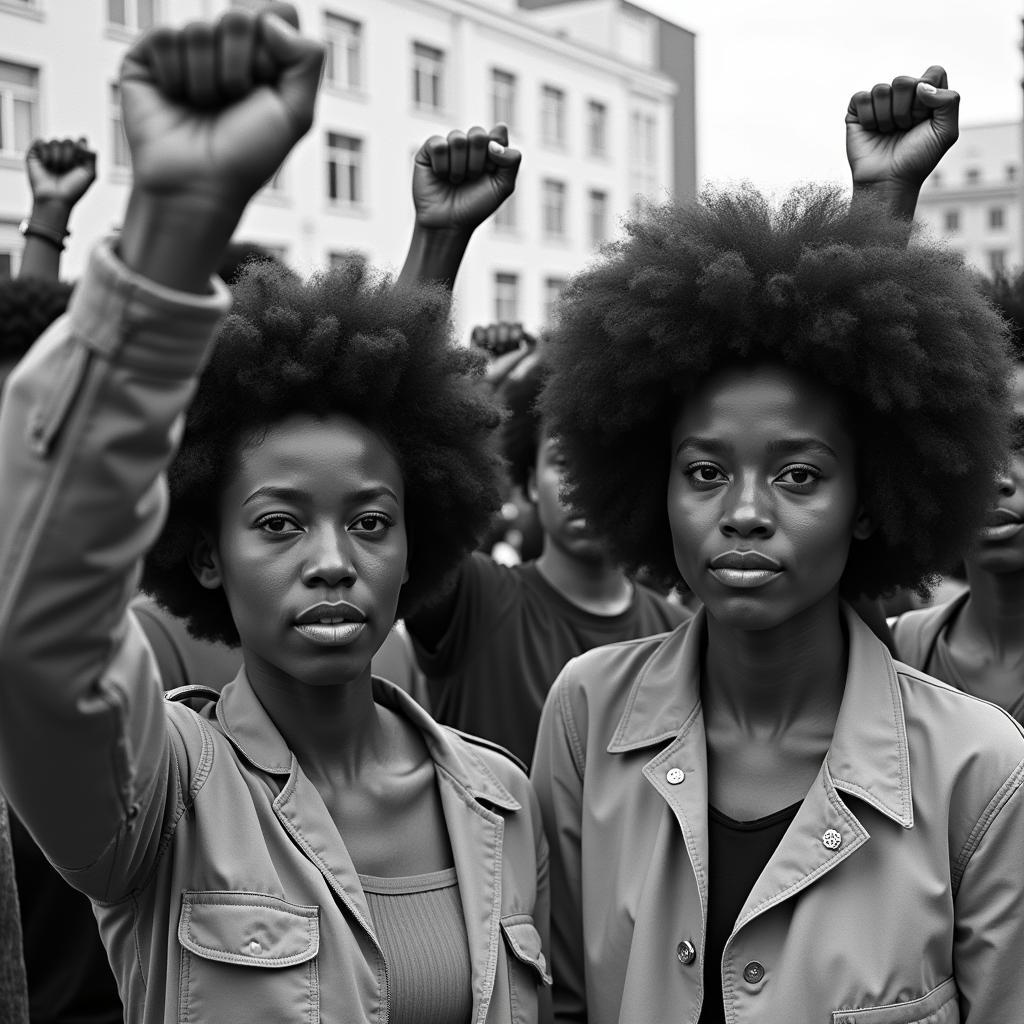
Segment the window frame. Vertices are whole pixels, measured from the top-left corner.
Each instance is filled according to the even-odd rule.
[[[40,82],[41,73],[39,67],[3,59],[0,63],[0,158],[22,160],[34,139],[40,136],[41,93]],[[28,107],[30,123],[27,138],[22,140],[26,148],[18,148],[18,120],[16,111],[18,103],[24,103]],[[15,68],[28,73],[28,77],[34,80],[34,84],[28,85],[3,77],[3,67]]]
[[[561,149],[567,148],[567,99],[565,90],[549,83],[541,83],[541,107],[540,128],[541,140],[544,145]]]
[[[363,23],[358,19],[326,9],[323,13],[325,52],[324,81],[332,88],[348,92],[358,92],[363,89],[364,67],[364,42]],[[336,73],[340,54],[344,54],[345,80],[340,80]]]
[[[423,112],[443,113],[445,106],[446,77],[447,65],[445,50],[430,44],[414,40],[412,58],[412,103],[415,110]],[[424,81],[430,81],[434,83],[430,90],[432,102],[425,102],[421,93],[421,86]],[[429,70],[424,74],[424,67]]]
[[[327,172],[326,200],[330,208],[358,208],[365,206],[365,158],[366,154],[365,141],[362,137],[328,129],[325,134],[325,168]],[[354,195],[342,196],[337,187],[343,180],[347,181]],[[339,195],[331,196],[332,178],[333,165],[333,183]],[[352,154],[351,158],[346,160],[337,159],[340,154]],[[349,146],[344,143],[354,144]]]

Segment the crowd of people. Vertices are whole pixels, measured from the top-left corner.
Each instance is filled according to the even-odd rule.
[[[521,158],[503,124],[428,138],[413,161],[415,225],[406,263],[393,278],[356,261],[305,280],[266,253],[231,242],[247,204],[313,123],[324,52],[284,4],[145,34],[126,54],[119,85],[134,176],[119,234],[99,241],[74,288],[58,279],[70,216],[97,174],[86,139],[34,143],[26,162],[33,195],[19,277],[0,286],[0,1021],[21,1024],[202,1022],[720,1024],[1013,1024],[1024,1001],[1024,436],[1024,345],[1012,282],[982,283],[955,254],[911,229],[919,188],[957,138],[958,99],[940,66],[853,94],[845,121],[854,193],[809,185],[774,203],[748,184],[641,211],[568,285],[552,328],[540,341],[509,325],[480,325],[468,347],[453,336],[450,292],[473,234],[513,193]],[[928,603],[940,580],[955,580],[952,600]]]

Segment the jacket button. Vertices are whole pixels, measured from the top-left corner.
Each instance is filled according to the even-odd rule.
[[[263,953],[263,948],[260,942],[254,939],[250,941],[248,949],[251,956],[259,956]]]
[[[841,835],[836,829],[827,829],[822,837],[822,843],[827,849],[833,851],[838,849],[843,841]]]
[[[688,940],[683,940],[677,947],[676,955],[680,963],[684,965],[689,965],[693,963],[696,957],[696,951],[694,945]]]
[[[678,768],[670,768],[666,774],[666,780],[671,785],[678,785],[685,780],[685,772]]]
[[[751,961],[744,966],[743,977],[745,981],[751,984],[757,984],[763,980],[765,974],[765,970],[762,964],[757,961]]]

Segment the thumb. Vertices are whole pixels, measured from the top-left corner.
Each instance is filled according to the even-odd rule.
[[[958,92],[944,88],[937,88],[929,83],[921,81],[917,84],[916,98],[921,105],[932,112],[932,127],[936,134],[949,146],[955,142],[959,135],[958,120],[960,97]]]
[[[260,15],[263,43],[267,53],[280,70],[275,89],[294,116],[297,125],[303,133],[311,127],[325,52],[324,44],[303,36],[275,12],[271,11]]]
[[[492,138],[488,144],[488,158],[500,169],[512,169],[517,172],[522,159],[522,151],[505,146]]]

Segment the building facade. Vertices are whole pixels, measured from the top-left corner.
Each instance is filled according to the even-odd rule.
[[[509,123],[512,143],[525,153],[516,194],[474,238],[455,290],[459,329],[496,319],[517,320],[535,329],[544,325],[560,288],[616,230],[619,217],[641,202],[662,200],[669,192],[692,196],[695,139],[691,117],[685,139],[678,138],[677,97],[692,105],[693,63],[669,76],[659,66],[666,23],[635,8],[630,11],[631,22],[647,33],[647,47],[613,45],[615,35],[590,39],[551,23],[551,11],[526,11],[513,0],[296,0],[304,32],[321,34],[327,44],[327,61],[315,125],[246,212],[237,236],[266,246],[304,273],[358,253],[381,267],[398,269],[412,230],[410,187],[413,154],[427,137],[476,124]],[[116,228],[127,198],[130,170],[116,87],[117,67],[128,44],[156,19],[176,24],[217,15],[229,2],[221,0],[0,0],[0,273],[13,270],[22,243],[16,227],[31,203],[23,163],[24,150],[33,136],[86,136],[100,155],[98,180],[74,213],[63,272],[70,278],[80,273],[91,240]],[[692,58],[692,35],[673,26],[673,41],[689,38]]]
[[[1024,180],[1022,176],[1022,127],[1019,121],[963,126],[958,141],[944,157],[938,168],[923,186],[918,204],[917,219],[933,233],[961,252],[969,264],[987,275],[1011,274],[1021,269],[1023,263],[1021,224],[1024,213],[1021,196]]]

